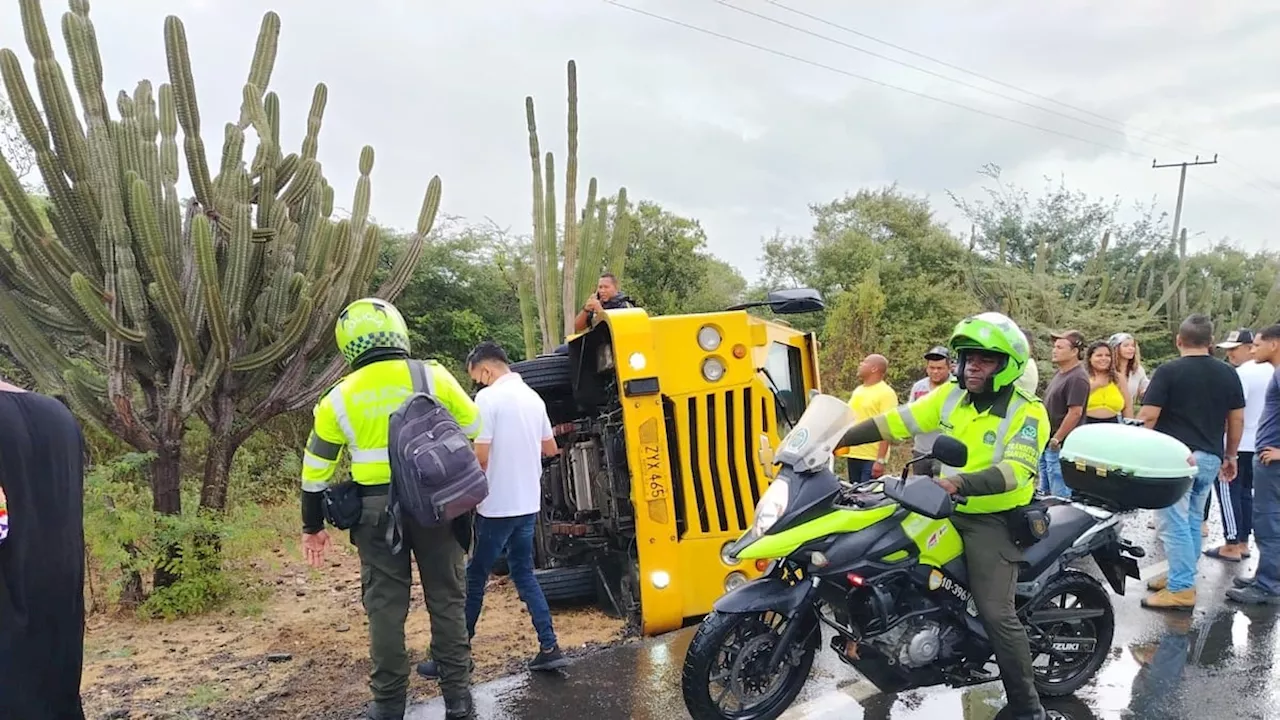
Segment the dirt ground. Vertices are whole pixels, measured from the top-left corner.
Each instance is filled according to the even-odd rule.
[[[257,575],[246,582],[258,586],[261,602],[238,603],[236,608],[200,617],[169,622],[141,622],[129,617],[95,615],[88,620],[82,695],[89,720],[159,719],[304,718],[308,720],[352,718],[368,699],[367,623],[360,602],[359,564],[350,545],[336,539],[325,570],[314,571],[283,549],[253,564]],[[490,583],[473,648],[476,683],[518,671],[537,648],[528,614],[508,578],[493,578]],[[624,640],[624,623],[594,608],[553,609],[561,648],[575,656]],[[420,586],[415,581],[414,600],[406,630],[411,659],[422,660],[431,635]],[[410,698],[426,698],[438,693],[437,683],[412,677]]]

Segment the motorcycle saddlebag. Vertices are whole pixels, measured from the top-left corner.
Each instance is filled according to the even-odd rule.
[[[1069,434],[1060,451],[1060,463],[1066,485],[1073,490],[1073,495],[1098,501],[1115,510],[1163,509],[1177,502],[1190,488],[1197,470],[1194,456],[1187,446],[1171,436],[1141,427],[1106,423],[1079,426]]]

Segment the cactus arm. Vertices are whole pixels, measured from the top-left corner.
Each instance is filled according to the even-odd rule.
[[[318,150],[318,134],[320,129],[327,100],[327,86],[323,83],[318,83],[313,92],[313,97],[308,116],[306,133],[302,146],[301,160],[315,160]]]
[[[525,102],[530,157],[532,170],[533,276],[533,293],[538,312],[539,327],[543,340],[543,349],[548,352],[551,348],[551,336],[546,321],[545,309],[547,302],[547,278],[550,271],[547,265],[547,254],[544,249],[547,242],[545,213],[546,205],[541,153],[538,138],[534,102],[532,97],[527,96]]]
[[[141,331],[126,327],[117,321],[112,313],[104,304],[102,299],[94,290],[86,277],[78,272],[71,276],[71,286],[76,300],[94,323],[98,327],[109,335],[129,344],[141,344],[146,339],[146,335]]]
[[[606,268],[621,278],[624,271],[625,260],[629,246],[632,220],[628,204],[626,187],[621,187],[618,192],[614,213],[613,235],[610,240],[610,246],[606,264]]]
[[[588,277],[599,271],[599,267],[591,267],[599,264],[597,249],[596,214],[598,183],[595,177],[589,179],[586,201],[581,212],[581,218],[574,221],[578,226],[578,258],[575,264],[573,277],[567,278],[568,284],[572,286],[571,298],[565,297],[568,302],[564,309],[566,319],[571,319],[575,316],[580,303],[587,294],[586,289]]]
[[[88,157],[85,141],[85,133],[75,112],[75,107],[60,64],[56,58],[44,19],[39,0],[20,0],[21,17],[28,48],[32,55],[39,93],[41,97],[45,115],[49,119],[55,151],[61,162],[63,172],[73,181],[85,180],[88,173]]]
[[[568,93],[568,157],[566,171],[564,216],[564,241],[562,279],[564,334],[568,336],[574,333],[574,317],[580,300],[573,296],[576,290],[575,283],[578,252],[578,215],[576,207],[578,164],[578,128],[576,63],[571,59],[567,65]]]
[[[543,248],[547,272],[544,278],[546,285],[546,297],[545,304],[541,309],[547,329],[547,334],[543,341],[549,344],[548,349],[558,343],[561,339],[560,304],[555,300],[561,296],[560,292],[561,269],[559,261],[559,246],[555,185],[555,165],[553,153],[547,152],[544,161],[546,188],[544,195],[545,203],[545,211],[544,215],[546,226],[543,238]]]
[[[310,320],[313,305],[310,297],[303,297],[295,309],[289,322],[280,335],[273,343],[255,352],[236,359],[231,365],[233,371],[251,371],[265,367],[282,359],[297,346],[302,339]]]
[[[269,84],[277,54],[281,23],[279,15],[273,11],[268,11],[263,16],[246,83],[257,89],[256,100],[260,102],[265,91]],[[241,112],[241,127],[245,127],[251,120],[252,110],[246,103]]]
[[[442,183],[439,176],[433,176],[425,193],[415,232],[406,245],[402,254],[381,286],[375,296],[392,302],[403,290],[411,279],[424,251],[427,238],[432,230],[440,204],[442,193]]]
[[[239,327],[245,315],[246,303],[252,300],[247,294],[254,251],[252,239],[252,229],[248,205],[237,201],[231,210],[231,220],[233,228],[226,252],[226,266],[223,278],[223,298],[229,313],[230,332],[235,333]],[[247,177],[240,170],[241,184],[247,184]]]
[[[165,43],[170,82],[174,96],[176,113],[184,134],[184,151],[186,155],[191,182],[196,198],[207,212],[216,209],[205,148],[200,133],[200,117],[196,98],[184,25],[178,17],[171,15],[165,19]]]
[[[164,254],[165,245],[151,197],[150,189],[145,181],[135,176],[130,187],[129,198],[133,215],[136,219],[135,235],[139,238],[145,255],[156,272],[151,294],[161,312],[172,328],[186,359],[194,364],[200,359],[201,353],[196,338],[196,332],[184,310],[181,290],[170,269]]]
[[[198,271],[206,308],[206,316],[212,339],[213,354],[223,365],[229,362],[232,342],[229,317],[222,295],[211,230],[206,219],[199,217],[191,219],[191,235],[195,250],[195,261]]]

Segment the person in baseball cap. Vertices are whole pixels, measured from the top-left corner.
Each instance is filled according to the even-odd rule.
[[[944,360],[949,362],[951,359],[951,354],[950,349],[944,346],[939,345],[933,347],[927,352],[923,356],[926,361],[935,360]]]
[[[1247,328],[1242,328],[1231,331],[1223,341],[1217,344],[1217,348],[1230,350],[1245,345],[1252,345],[1254,341],[1253,332]]]

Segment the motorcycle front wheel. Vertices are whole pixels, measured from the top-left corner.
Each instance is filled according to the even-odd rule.
[[[687,650],[682,676],[682,688],[685,705],[693,720],[775,720],[796,700],[808,678],[818,644],[799,637],[795,646],[788,649],[776,671],[770,673],[765,668],[788,620],[785,616],[771,612],[748,614],[724,614],[712,611],[702,622]]]
[[[1093,576],[1074,570],[1067,570],[1051,580],[1043,590],[1029,602],[1026,624],[1030,646],[1037,691],[1043,697],[1061,697],[1074,693],[1094,676],[1109,655],[1115,628],[1114,610],[1107,590]]]

